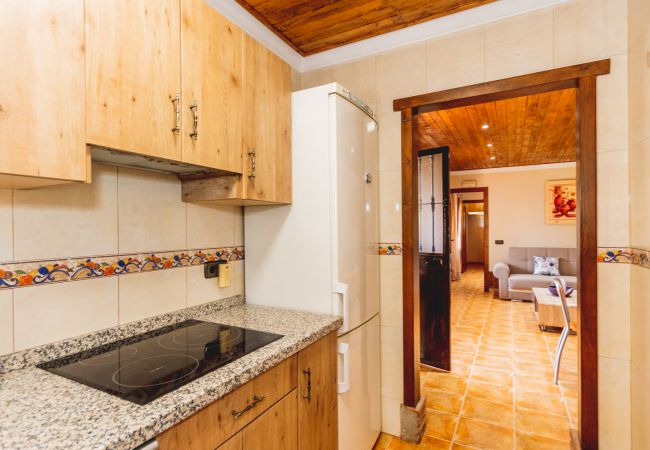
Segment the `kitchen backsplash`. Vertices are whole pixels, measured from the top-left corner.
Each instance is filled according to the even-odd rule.
[[[175,176],[95,164],[92,184],[74,184],[30,190],[0,190],[0,355],[73,337],[219,299],[243,294],[244,284],[243,212],[241,207],[223,207],[188,204],[181,201],[180,183]],[[233,278],[230,288],[218,288],[216,279],[204,279],[202,262],[217,259],[233,263]]]

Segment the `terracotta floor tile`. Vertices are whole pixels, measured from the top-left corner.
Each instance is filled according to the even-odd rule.
[[[512,370],[500,370],[492,368],[479,366],[474,366],[471,375],[471,380],[475,381],[479,381],[502,385],[511,387],[513,384],[513,374]]]
[[[523,376],[515,376],[514,383],[515,391],[526,391],[532,393],[538,393],[548,395],[560,396],[561,394],[559,386],[555,385],[551,379],[547,380]]]
[[[548,378],[552,379],[554,372],[550,363],[550,362],[545,365],[537,363],[519,362],[515,362],[515,375],[518,376],[534,377],[539,378]]]
[[[566,409],[559,395],[543,395],[537,392],[515,390],[515,405],[518,407],[560,415],[566,416]]]
[[[470,375],[470,373],[472,366],[471,364],[455,363],[452,360],[452,373],[460,377],[464,378],[468,378]]]
[[[474,364],[480,366],[493,368],[503,370],[511,370],[513,366],[512,358],[500,357],[486,354],[482,354],[479,352],[476,357]]]
[[[421,372],[421,382],[422,386],[429,388],[451,392],[464,395],[466,389],[467,383],[466,379],[452,373],[432,372],[428,372],[425,374]]]
[[[457,431],[454,440],[455,443],[464,444],[478,448],[496,450],[512,450],[514,446],[514,434],[512,428],[507,428],[481,421],[461,417]]]
[[[511,404],[500,403],[471,397],[466,397],[461,410],[461,415],[468,418],[480,420],[509,428],[513,427],[513,408]]]
[[[513,391],[511,387],[507,386],[488,383],[478,381],[470,380],[470,384],[468,390],[467,395],[472,397],[504,403],[512,404],[513,400]]]
[[[451,442],[449,441],[425,435],[420,443],[417,447],[418,450],[447,450],[451,447]]]
[[[422,395],[425,396],[426,402],[426,407],[432,409],[439,411],[455,414],[459,412],[463,396],[458,394],[444,391],[440,391],[424,387],[421,390]]]
[[[515,408],[515,429],[524,433],[533,434],[561,441],[570,442],[570,424],[567,417],[554,415],[541,412]]]
[[[451,441],[458,421],[458,416],[428,409],[425,413],[427,421],[425,431],[425,435],[447,440]]]
[[[535,435],[529,435],[518,431],[516,434],[516,450],[571,450],[571,447],[569,443],[555,440]]]
[[[458,352],[454,352],[452,351],[451,357],[453,362],[459,363],[470,364],[474,361],[475,355],[474,353]]]

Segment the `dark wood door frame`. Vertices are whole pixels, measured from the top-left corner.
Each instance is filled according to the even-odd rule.
[[[484,246],[483,251],[484,273],[484,291],[488,292],[491,285],[491,273],[489,265],[489,191],[487,187],[471,187],[467,188],[456,188],[450,189],[450,193],[482,193],[483,197],[481,201],[484,205]]]
[[[393,109],[401,113],[402,163],[403,327],[404,385],[404,405],[415,408],[420,398],[419,347],[419,290],[417,196],[417,152],[413,147],[413,117],[422,112],[469,105],[567,88],[577,88],[577,146],[576,150],[578,187],[578,224],[577,229],[579,264],[579,283],[580,300],[578,309],[579,323],[579,427],[578,432],[579,444],[583,449],[598,450],[598,444],[597,288],[597,250],[596,131],[596,76],[609,74],[611,61],[607,59],[484,83],[394,100]]]

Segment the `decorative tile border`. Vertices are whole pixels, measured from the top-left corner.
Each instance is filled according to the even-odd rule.
[[[650,250],[638,248],[599,248],[598,258],[598,262],[607,263],[618,263],[631,264],[650,269]]]
[[[380,243],[378,249],[379,255],[402,255],[402,243]]]
[[[0,289],[14,288],[105,277],[151,271],[171,269],[186,266],[199,265],[211,261],[235,261],[244,259],[244,247],[220,247],[218,248],[181,250],[152,253],[140,253],[32,261],[0,263]]]

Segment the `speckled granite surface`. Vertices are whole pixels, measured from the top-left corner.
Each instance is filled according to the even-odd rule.
[[[198,310],[190,317],[281,334],[284,337],[196,380],[144,406],[140,406],[32,366],[0,374],[0,449],[130,449],[138,446],[217,399],[232,391],[266,370],[339,327],[342,321],[339,317],[241,304],[209,312]]]

